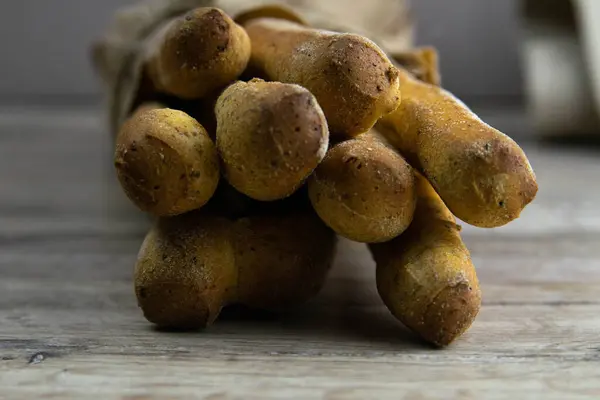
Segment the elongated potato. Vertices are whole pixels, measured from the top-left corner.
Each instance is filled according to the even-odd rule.
[[[305,89],[297,85],[263,81],[256,79],[249,82],[239,82],[226,89],[218,100],[215,108],[217,117],[217,147],[223,163],[224,174],[229,183],[239,191],[257,200],[268,201],[280,199],[290,195],[299,188],[325,155],[329,140],[329,133],[325,118],[319,105],[312,94]]]
[[[149,47],[148,59],[146,69],[149,76],[158,90],[185,99],[194,99],[203,97],[237,79],[246,68],[250,55],[250,41],[245,31],[219,8],[205,7],[193,10],[181,17],[175,19],[158,33],[154,39],[156,44]]]
[[[481,303],[481,294],[477,277],[469,252],[460,238],[459,229],[453,216],[428,182],[418,174],[416,181],[418,201],[414,219],[408,230],[398,237],[388,242],[369,245],[377,266],[377,286],[380,296],[393,315],[426,340],[438,346],[447,345],[465,332],[471,325],[478,313]]]
[[[400,91],[397,70],[379,47],[369,40],[359,35],[328,32],[309,28],[288,20],[272,18],[257,18],[248,20],[244,25],[252,42],[252,51],[250,66],[260,72],[267,79],[290,83],[295,83],[307,88],[315,95],[325,114],[332,134],[354,136],[369,130],[380,117],[398,108],[400,100]]]
[[[452,212],[463,221],[479,227],[499,227],[517,218],[525,206],[533,200],[538,189],[534,173],[524,152],[512,139],[482,121],[460,101],[443,89],[417,80],[406,71],[400,70],[400,77],[403,93],[403,101],[397,110],[383,118],[377,128],[412,164],[423,172]]]
[[[223,306],[236,297],[237,271],[230,235],[233,223],[227,219],[203,215],[186,215],[172,218],[164,218],[159,220],[146,237],[139,253],[134,275],[136,295],[140,306],[147,320],[161,327],[185,329],[194,329],[203,328],[212,323],[218,316]]]
[[[373,134],[369,133],[341,143],[332,148],[309,180],[309,195],[314,208],[323,221],[340,235],[355,241],[371,243],[387,241],[397,236],[407,229],[413,217],[416,201],[413,170],[405,160],[395,151],[385,145]]]
[[[211,324],[225,305],[241,304],[252,308],[279,311],[301,305],[315,295],[321,288],[332,263],[336,241],[335,234],[325,226],[311,210],[300,212],[289,211],[284,215],[259,215],[244,217],[235,221],[226,218],[210,215],[202,211],[175,217],[160,219],[148,234],[140,250],[135,270],[135,290],[139,305],[148,321],[164,328],[189,329],[201,329]]]
[[[120,183],[130,200],[143,211],[159,216],[171,216],[181,214],[201,207],[210,199],[217,187],[220,173],[216,148],[203,127],[195,120],[183,112],[169,109],[157,109],[152,105],[147,105],[132,116],[123,126],[117,137],[114,161]]]
[[[323,285],[327,274],[333,261],[336,241],[335,234],[322,223],[312,210],[301,212],[292,212],[287,215],[266,215],[239,219],[236,223],[234,230],[234,240],[236,252],[236,263],[239,275],[238,302],[249,307],[274,311],[279,311],[300,305],[316,295]]]

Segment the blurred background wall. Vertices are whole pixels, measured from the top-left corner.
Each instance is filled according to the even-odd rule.
[[[0,48],[2,52],[0,67],[0,103],[58,102],[68,104],[84,104],[97,102],[99,91],[97,82],[89,66],[87,50],[90,41],[103,31],[115,9],[135,0],[1,0],[0,5]],[[442,72],[445,86],[469,102],[494,102],[513,103],[522,100],[523,88],[519,59],[518,0],[412,0],[413,15],[417,23],[417,43],[437,46],[440,52]]]
[[[412,10],[417,23],[416,39],[418,44],[436,46],[439,52],[444,86],[468,100],[477,101],[512,101],[523,96],[523,88],[519,50],[520,37],[519,20],[522,2],[518,0],[412,0]]]

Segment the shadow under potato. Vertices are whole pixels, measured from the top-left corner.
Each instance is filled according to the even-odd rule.
[[[384,308],[375,312],[358,307],[345,308],[327,307],[326,311],[323,307],[307,306],[301,307],[290,312],[280,313],[249,309],[243,306],[236,306],[225,307],[215,324],[203,330],[193,330],[153,327],[154,331],[162,333],[170,333],[202,336],[204,334],[218,335],[224,331],[230,332],[234,331],[240,335],[240,339],[244,339],[249,334],[258,330],[266,341],[271,336],[300,336],[310,341],[311,337],[320,340],[330,340],[341,344],[354,342],[366,344],[377,349],[382,344],[385,350],[399,351],[410,348],[419,347],[435,347],[421,339],[397,321]]]
[[[335,297],[330,293],[323,293],[304,305],[280,312],[253,309],[242,305],[233,305],[224,307],[216,321],[208,328],[197,330],[183,330],[152,327],[156,332],[171,333],[214,337],[224,335],[231,339],[233,335],[239,335],[240,340],[261,340],[269,341],[278,338],[300,337],[308,341],[332,341],[345,348],[353,348],[348,352],[359,351],[367,345],[371,350],[390,351],[400,351],[422,347],[430,348],[434,346],[425,342],[395,319],[378,299],[376,304],[371,297],[377,295],[372,291],[364,288],[371,283],[356,280],[350,285],[344,284],[340,291],[335,279],[325,288],[326,292],[335,291]]]

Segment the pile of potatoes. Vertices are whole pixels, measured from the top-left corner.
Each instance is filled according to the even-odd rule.
[[[295,307],[315,296],[323,284],[334,257],[337,235],[368,244],[376,264],[377,286],[380,296],[393,315],[426,340],[436,345],[445,346],[468,329],[480,309],[481,293],[469,252],[461,240],[455,218],[479,227],[498,227],[514,220],[537,193],[536,178],[524,153],[512,139],[484,123],[453,95],[440,88],[435,50],[422,48],[406,54],[386,55],[374,42],[358,35],[312,29],[290,10],[266,6],[233,18],[216,8],[199,8],[175,19],[160,33],[156,47],[146,55],[142,86],[130,116],[117,135],[114,161],[119,181],[130,200],[143,211],[157,217],[140,250],[135,271],[135,292],[146,319],[163,328],[198,329],[213,323],[225,305],[239,304],[258,309],[281,311]]]

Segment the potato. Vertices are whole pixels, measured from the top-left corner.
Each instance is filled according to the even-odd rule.
[[[254,308],[272,311],[279,311],[300,305],[316,295],[323,285],[327,274],[333,261],[336,239],[335,234],[324,225],[313,211],[299,213],[293,212],[286,216],[274,215],[266,215],[241,219],[237,221],[234,230],[234,242],[236,246],[236,260],[239,276],[238,299],[241,304]]]
[[[161,327],[185,329],[203,328],[212,323],[218,316],[223,305],[234,299],[237,280],[237,270],[230,235],[233,223],[227,219],[203,215],[185,215],[176,217],[160,219],[146,237],[139,253],[134,275],[136,296],[147,320]]]
[[[365,132],[371,128],[380,117],[396,109],[400,101],[400,91],[397,70],[380,48],[368,39],[355,34],[337,33],[308,28],[288,20],[271,18],[250,19],[243,24],[252,42],[252,52],[249,66],[259,72],[265,79],[302,85],[315,95],[325,114],[332,134],[354,136]]]
[[[416,203],[413,170],[399,154],[382,143],[372,132],[341,143],[332,148],[309,180],[309,194],[313,207],[324,222],[339,234],[354,241],[372,243],[390,240],[405,231],[412,220]]]
[[[389,242],[369,245],[377,266],[377,288],[382,299],[393,315],[427,341],[439,346],[447,345],[465,332],[471,325],[478,313],[481,303],[481,294],[477,277],[469,252],[462,241],[459,234],[460,227],[455,223],[455,219],[428,182],[418,174],[416,181],[418,200],[413,222],[406,232]]]
[[[405,71],[399,71],[404,100],[397,110],[383,118],[377,127],[382,133],[408,160],[414,166],[424,173],[451,211],[460,219],[472,225],[483,227],[496,227],[504,225],[518,217],[523,209],[534,199],[538,189],[534,173],[524,152],[512,139],[482,121],[460,101],[443,89],[417,80]]]
[[[211,324],[217,318],[223,306],[238,304],[271,311],[279,311],[300,305],[315,295],[321,288],[332,262],[336,240],[335,236],[310,210],[302,212],[288,211],[287,215],[256,215],[233,220],[208,214],[202,211],[175,217],[160,219],[147,236],[141,248],[135,270],[135,292],[146,319],[162,328],[181,329],[201,329]]]
[[[159,216],[171,216],[181,214],[202,207],[212,196],[218,184],[220,172],[216,148],[204,129],[197,121],[180,111],[168,109],[154,109],[150,105],[148,109],[143,109],[135,113],[123,126],[117,137],[114,161],[119,180],[125,192],[135,205],[144,211]]]
[[[154,39],[156,45],[151,46],[147,57],[146,72],[158,90],[185,99],[195,99],[203,97],[237,79],[244,71],[248,63],[250,55],[250,41],[245,31],[220,9],[209,7],[195,9],[180,17],[175,19],[158,33]]]
[[[254,199],[268,201],[285,198],[297,190],[323,158],[328,147],[329,135],[327,124],[321,109],[312,94],[305,89],[297,85],[263,81],[256,79],[249,82],[238,82],[227,88],[219,98],[215,108],[217,119],[217,147],[221,158],[225,176],[229,183],[238,190]]]

